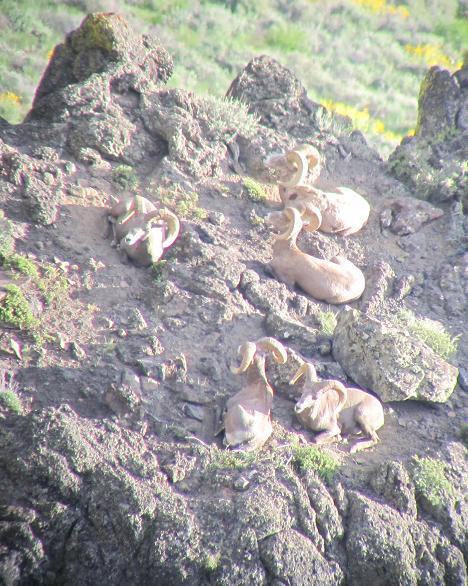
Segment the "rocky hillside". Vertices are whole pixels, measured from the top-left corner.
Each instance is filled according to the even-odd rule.
[[[308,97],[301,82],[277,61],[260,56],[249,62],[227,89],[228,100],[202,97],[165,86],[173,68],[171,56],[155,39],[136,35],[121,17],[111,14],[92,14],[57,47],[37,89],[31,112],[20,126],[0,120],[0,456],[0,585],[107,585],[306,585],[464,585],[467,578],[467,346],[468,238],[466,171],[468,68],[454,74],[432,67],[421,86],[417,134],[399,147],[386,164],[343,119],[335,117]],[[340,252],[362,269],[367,280],[364,295],[349,306],[328,306],[275,279],[269,268],[274,238],[263,218],[279,205],[275,178],[264,160],[269,154],[304,142],[315,145],[325,161],[317,184],[324,189],[343,184],[363,194],[372,206],[369,221],[359,233],[345,238],[318,232],[301,234],[299,244],[304,251],[326,259]],[[385,421],[377,446],[353,455],[345,441],[316,449],[312,435],[294,418],[294,403],[301,390],[287,384],[300,361],[312,360],[320,376],[371,389],[384,401]],[[269,335],[287,346],[288,361],[283,365],[268,364],[267,375],[274,388],[273,434],[262,450],[245,454],[225,450],[216,432],[225,401],[243,386],[244,378],[231,373],[239,344]],[[175,211],[181,219],[181,235],[160,262],[145,270],[123,260],[108,236],[107,211],[113,200],[138,193]]]

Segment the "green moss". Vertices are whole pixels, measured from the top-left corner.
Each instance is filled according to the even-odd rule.
[[[6,297],[0,302],[0,321],[19,329],[33,329],[38,325],[38,321],[34,316],[29,306],[29,304],[21,289],[15,285],[12,284],[4,286],[7,293]]]
[[[9,410],[18,415],[22,413],[22,405],[21,401],[17,395],[11,390],[5,391],[0,391],[0,403]]]
[[[454,496],[454,489],[450,482],[445,475],[445,464],[441,461],[429,458],[420,458],[416,456],[414,459],[414,466],[412,475],[417,494],[425,497],[433,506],[437,506],[446,503]]]
[[[301,471],[314,470],[323,480],[328,481],[332,480],[339,466],[339,462],[332,456],[323,451],[319,448],[314,446],[295,446],[293,449],[293,460],[295,464]]]
[[[264,187],[253,179],[249,177],[243,178],[243,185],[246,191],[248,197],[251,201],[256,202],[263,202],[267,197]]]

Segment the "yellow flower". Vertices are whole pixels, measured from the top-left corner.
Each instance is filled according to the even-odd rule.
[[[21,97],[12,92],[9,91],[0,93],[0,102],[12,102],[18,104],[21,102]]]

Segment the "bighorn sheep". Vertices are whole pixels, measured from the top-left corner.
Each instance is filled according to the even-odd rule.
[[[296,207],[303,214],[310,204],[321,211],[322,222],[319,228],[321,232],[334,233],[344,236],[358,232],[368,220],[370,210],[370,206],[366,199],[350,188],[344,187],[339,187],[333,192],[326,192],[311,186],[300,185],[291,188],[279,187],[280,196],[284,206]]]
[[[154,204],[146,198],[138,195],[136,195],[122,199],[112,206],[109,212],[108,218],[112,226],[114,242],[117,245],[132,229],[141,227],[145,221],[146,222],[157,216],[159,212]]]
[[[273,338],[266,337],[260,339],[256,342],[247,342],[240,346],[238,351],[242,358],[241,365],[237,367],[231,367],[231,371],[235,374],[247,373],[247,384],[227,402],[223,425],[225,432],[224,444],[236,450],[252,451],[263,446],[272,433],[271,408],[273,397],[273,390],[266,378],[265,367],[266,353],[271,352],[275,361],[282,364],[287,360],[287,352],[281,343]]]
[[[312,364],[305,362],[297,371],[289,383],[294,385],[303,375],[305,379],[302,396],[295,406],[295,413],[300,422],[306,427],[319,433],[315,436],[315,443],[323,443],[334,438],[341,439],[341,433],[362,433],[371,439],[357,441],[351,448],[351,453],[371,447],[379,441],[376,431],[384,425],[384,416],[382,404],[376,397],[360,389],[346,387],[338,380],[328,380],[318,381],[315,368]]]
[[[159,260],[162,256],[165,250],[173,244],[179,234],[180,228],[180,223],[176,215],[165,209],[161,209],[157,213],[151,212],[140,218],[138,225],[135,225],[120,241],[119,246],[137,266],[145,267]],[[156,221],[156,214],[161,221]],[[146,219],[150,216],[149,220]]]
[[[297,247],[296,240],[303,226],[303,222],[297,209],[289,207],[282,212],[288,223],[286,231],[278,235],[273,247],[273,257],[270,266],[275,276],[280,280],[292,287],[296,284],[317,300],[325,301],[332,304],[343,303],[358,299],[361,295],[365,287],[365,279],[363,273],[352,262],[341,256],[336,256],[328,260],[319,259],[305,253]],[[309,209],[309,218],[308,231],[316,230],[320,225],[321,219],[319,210],[313,215]]]
[[[294,187],[298,185],[302,185],[306,179],[309,172],[313,174],[312,180],[315,181],[319,176],[321,169],[321,162],[320,155],[316,148],[309,144],[300,144],[292,150],[285,153],[270,156],[265,161],[266,165],[274,168],[279,171],[280,178],[279,183],[285,187]]]

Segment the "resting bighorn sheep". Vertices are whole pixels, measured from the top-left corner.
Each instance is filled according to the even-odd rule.
[[[297,209],[289,207],[282,212],[288,222],[286,231],[278,235],[273,247],[273,258],[269,265],[277,278],[292,287],[296,284],[307,293],[316,299],[333,304],[345,303],[359,298],[365,287],[365,279],[363,273],[352,262],[341,256],[336,256],[328,260],[319,259],[303,252],[297,247],[296,240],[303,226],[301,215]],[[316,230],[320,225],[321,221],[320,213],[317,209],[315,214],[309,214],[308,231]]]
[[[338,380],[328,380],[318,381],[315,368],[312,364],[305,362],[297,371],[289,383],[294,385],[303,375],[305,379],[302,396],[295,406],[295,413],[300,422],[306,427],[319,433],[315,436],[315,443],[323,443],[334,438],[341,439],[341,433],[361,433],[371,439],[357,441],[351,448],[351,453],[371,447],[379,441],[376,431],[384,425],[384,416],[382,404],[376,397],[360,389],[346,387]]]
[[[141,217],[138,224],[133,227],[120,241],[119,246],[136,265],[141,267],[145,267],[159,260],[162,256],[165,250],[173,244],[179,234],[180,228],[180,223],[176,215],[167,209],[162,209],[156,212],[150,212],[151,218],[147,220],[148,214]]]
[[[237,367],[231,367],[231,371],[235,374],[247,373],[247,383],[241,390],[228,400],[223,424],[225,435],[224,444],[236,450],[252,451],[263,446],[272,433],[271,412],[271,407],[273,399],[273,390],[267,380],[265,372],[265,360],[268,352],[271,352],[275,361],[281,364],[285,362],[287,358],[286,350],[281,343],[273,338],[266,337],[260,339],[256,342],[247,342],[240,346],[238,352],[242,356],[241,365]]]
[[[274,168],[279,171],[280,178],[279,183],[285,187],[294,187],[298,185],[302,185],[305,181],[309,172],[313,174],[312,180],[314,181],[318,178],[321,168],[321,162],[320,155],[316,148],[309,144],[300,144],[292,150],[285,153],[270,156],[265,161],[266,165]]]
[[[333,192],[326,192],[311,186],[300,185],[290,188],[279,187],[279,193],[284,206],[296,207],[302,213],[310,206],[317,207],[321,211],[322,221],[319,230],[323,232],[334,233],[344,236],[358,232],[368,220],[370,210],[370,206],[366,199],[350,188],[344,187],[339,187]]]

